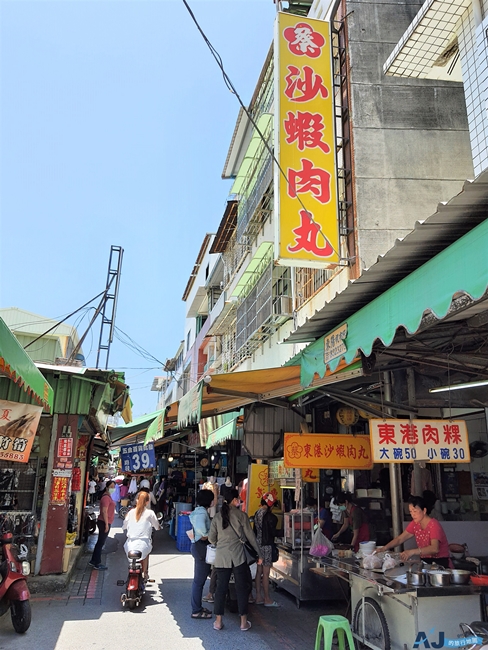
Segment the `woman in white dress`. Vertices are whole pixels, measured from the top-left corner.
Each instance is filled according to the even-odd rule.
[[[123,528],[127,533],[127,539],[124,545],[124,549],[127,555],[131,551],[141,551],[142,555],[142,567],[144,579],[148,580],[148,556],[152,549],[152,529],[159,530],[160,526],[156,516],[152,510],[147,508],[150,498],[147,492],[141,491],[137,498],[137,504],[135,508],[129,511],[123,523]]]

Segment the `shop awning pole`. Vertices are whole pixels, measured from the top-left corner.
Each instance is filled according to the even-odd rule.
[[[397,463],[389,463],[390,490],[393,534],[393,539],[402,533],[402,523],[400,503],[400,497],[399,468]],[[383,373],[384,392],[385,400],[392,401],[391,374],[388,370]],[[385,406],[385,410],[391,415],[391,409]]]
[[[417,496],[422,496],[422,487],[421,464],[419,461],[414,461],[413,465],[413,469],[411,493]],[[415,373],[413,368],[410,367],[406,369],[407,379],[408,400],[410,406],[414,406],[416,398],[415,383]],[[413,420],[415,416],[410,413],[410,419]]]

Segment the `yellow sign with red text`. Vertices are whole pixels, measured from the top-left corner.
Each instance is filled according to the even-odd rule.
[[[268,465],[252,463],[249,468],[249,477],[247,501],[247,514],[252,517],[261,505],[261,500],[264,494],[268,492],[272,493],[276,500],[280,499],[278,491],[279,484],[275,482],[269,483],[268,470]]]
[[[370,441],[370,437],[365,435],[335,434],[310,434],[284,433],[284,458],[285,466],[299,468],[306,470],[319,469],[371,469],[373,462]]]
[[[332,76],[332,50],[329,23],[285,13],[278,13],[275,28],[275,152],[285,176],[275,166],[275,204],[276,220],[275,257],[280,264],[319,267],[339,261],[338,207],[334,107],[334,90]]]

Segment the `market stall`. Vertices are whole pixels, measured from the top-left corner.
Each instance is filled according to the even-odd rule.
[[[423,586],[415,586],[408,584],[406,576],[388,577],[379,572],[362,569],[355,558],[340,559],[331,557],[327,557],[314,562],[315,566],[311,567],[316,576],[321,576],[326,581],[339,579],[350,588],[350,597],[351,625],[354,638],[374,650],[411,650],[417,640],[426,639],[432,647],[449,646],[448,640],[457,640],[460,633],[459,624],[482,619],[480,603],[480,588],[471,585]],[[443,640],[442,645],[433,645]]]

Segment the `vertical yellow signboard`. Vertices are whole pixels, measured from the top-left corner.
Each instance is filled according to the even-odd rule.
[[[330,31],[330,23],[279,12],[276,21],[275,46],[275,153],[282,171],[275,166],[275,220],[276,224],[275,257],[278,263],[291,266],[322,267],[339,261],[339,247],[334,109]]]

